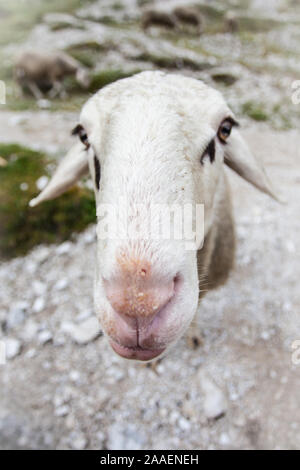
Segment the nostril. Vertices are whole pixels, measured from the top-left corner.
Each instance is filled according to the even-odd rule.
[[[142,282],[126,282],[126,280],[122,278],[117,281],[104,281],[104,286],[107,298],[112,307],[117,314],[123,317],[124,320],[133,318],[140,319],[149,320],[155,316],[165,307],[175,294],[175,285],[177,282],[176,278],[166,282],[153,281],[153,279],[146,280]],[[129,322],[132,326],[132,321]],[[142,269],[140,273],[144,272]]]

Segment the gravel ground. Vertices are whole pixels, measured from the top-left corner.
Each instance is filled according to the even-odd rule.
[[[25,257],[0,264],[0,339],[6,343],[8,361],[0,367],[0,448],[45,449],[227,449],[280,448],[295,449],[300,447],[300,367],[292,362],[292,343],[300,338],[299,249],[299,185],[300,179],[298,131],[274,132],[266,125],[256,124],[246,127],[244,134],[250,145],[265,162],[271,177],[289,204],[279,205],[230,173],[237,227],[238,247],[235,267],[227,284],[204,298],[189,333],[165,359],[151,367],[123,360],[111,351],[93,315],[92,292],[95,246],[94,227],[61,246],[39,246]],[[51,144],[51,136],[39,132],[37,142],[47,146]],[[10,121],[1,113],[1,134],[5,135]],[[191,334],[198,339],[197,347],[190,339]],[[38,132],[32,125],[30,133]]]

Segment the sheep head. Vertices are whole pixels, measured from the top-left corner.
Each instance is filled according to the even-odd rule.
[[[155,72],[144,72],[133,77],[118,81],[95,94],[83,107],[79,124],[74,131],[80,139],[61,163],[53,178],[41,194],[31,202],[31,206],[58,196],[76,182],[88,168],[94,183],[98,219],[97,228],[97,265],[94,291],[95,311],[114,350],[123,357],[141,360],[151,360],[170,348],[188,327],[197,309],[199,286],[196,254],[214,223],[215,209],[224,195],[224,163],[262,191],[275,197],[261,164],[253,156],[241,136],[234,116],[219,92],[192,78]],[[178,218],[166,215],[166,208],[182,209],[187,218],[183,223],[190,222],[192,229],[190,238],[184,234],[178,237]],[[197,225],[197,210],[193,210],[196,206],[204,207],[201,229]],[[161,233],[161,227],[167,218],[169,228],[168,237]],[[192,212],[184,212],[184,208],[192,208]]]

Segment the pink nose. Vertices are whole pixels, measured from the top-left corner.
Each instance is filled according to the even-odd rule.
[[[154,320],[169,302],[174,294],[174,279],[167,281],[163,281],[153,274],[149,263],[138,260],[130,260],[121,264],[117,275],[113,279],[104,281],[104,285],[107,297],[115,313],[116,335],[118,343],[129,348],[140,348],[149,349],[154,348],[156,343],[155,339],[158,328],[159,317],[156,322]]]
[[[172,297],[174,292],[174,281],[159,285],[149,282],[141,282],[129,284],[126,279],[118,279],[117,281],[105,282],[106,295],[116,313],[120,315],[126,322],[128,326],[135,329],[137,325],[144,328],[150,324],[154,318],[163,308],[169,301]]]

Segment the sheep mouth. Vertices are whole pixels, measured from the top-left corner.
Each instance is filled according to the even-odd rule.
[[[151,349],[145,349],[140,346],[130,347],[122,345],[116,341],[110,340],[110,344],[113,350],[120,356],[126,359],[129,359],[143,361],[148,361],[158,357],[160,355],[165,351],[165,348]]]
[[[162,330],[166,329],[166,321],[174,306],[178,299],[178,294],[182,286],[183,279],[177,274],[174,289],[174,293],[170,299],[155,316],[152,322],[147,325],[142,325],[137,323],[137,328],[133,330],[134,334],[123,338],[119,335],[109,336],[109,343],[113,350],[120,356],[127,359],[142,361],[149,361],[156,358],[165,352],[168,347],[174,340],[174,332],[170,337],[170,331],[165,331],[164,338],[163,340],[161,336]]]

